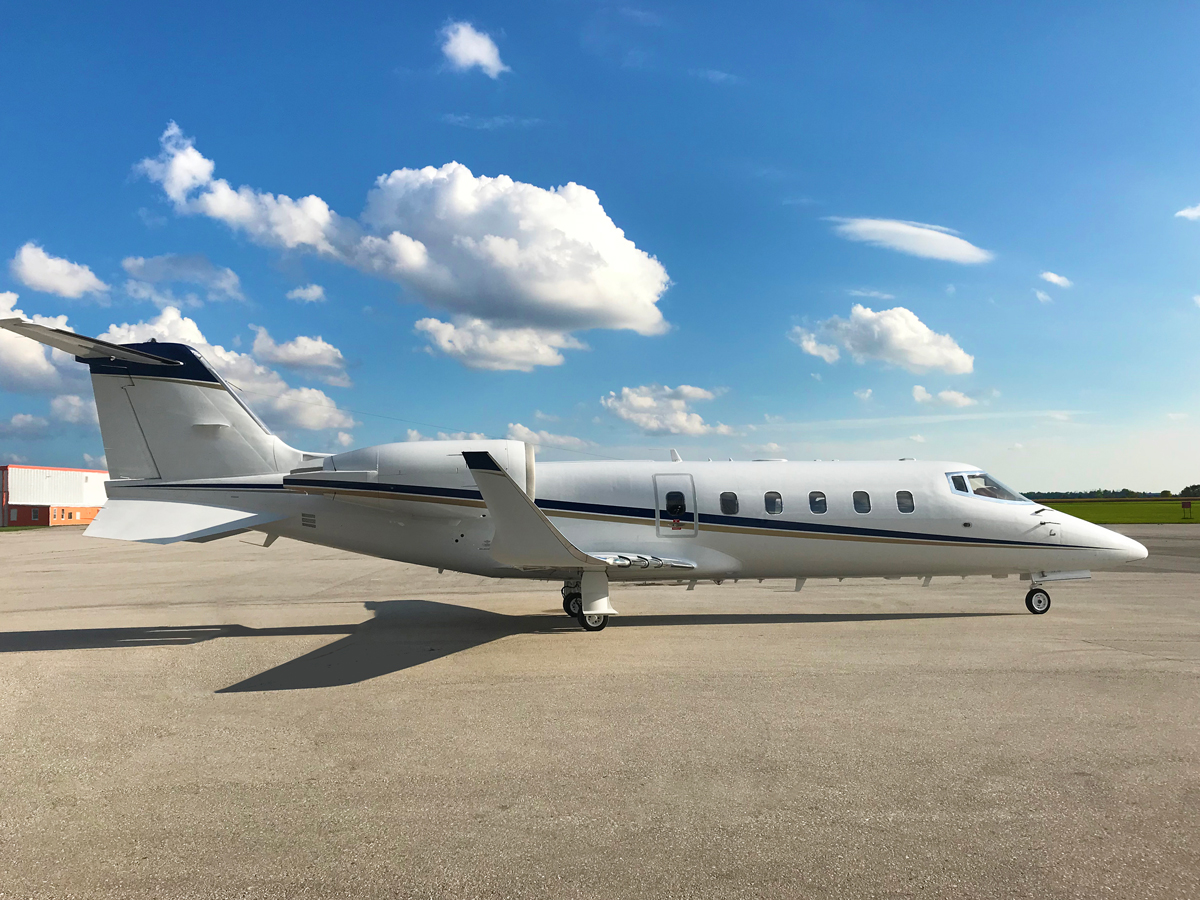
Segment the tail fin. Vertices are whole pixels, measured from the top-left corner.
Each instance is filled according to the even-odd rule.
[[[89,365],[109,472],[113,478],[181,480],[282,473],[313,457],[289,446],[271,432],[194,349],[184,344],[152,342],[118,345],[15,319],[0,321],[0,326],[75,355],[78,361]]]

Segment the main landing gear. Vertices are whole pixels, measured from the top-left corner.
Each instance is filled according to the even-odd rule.
[[[1045,614],[1049,609],[1051,605],[1051,598],[1047,591],[1040,587],[1034,587],[1027,594],[1025,598],[1025,604],[1030,613],[1037,615]]]
[[[610,615],[615,613],[608,601],[608,582],[605,573],[586,572],[581,578],[566,580],[561,592],[564,612],[569,616],[576,619],[584,631],[593,632],[602,630],[607,626]]]
[[[577,618],[582,615],[582,596],[578,582],[567,582],[562,589],[563,605],[564,612],[570,617]]]

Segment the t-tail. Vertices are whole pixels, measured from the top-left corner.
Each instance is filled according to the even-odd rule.
[[[189,345],[154,341],[119,345],[18,319],[0,320],[0,327],[74,355],[76,360],[89,366],[108,468],[112,479],[175,481],[284,473],[317,456],[294,449],[272,433],[204,359]]]

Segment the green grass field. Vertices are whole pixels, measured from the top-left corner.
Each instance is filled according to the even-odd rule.
[[[1200,518],[1193,520],[1185,519],[1179,498],[1165,501],[1150,500],[1116,501],[1034,501],[1079,518],[1102,525],[1117,524],[1158,524],[1200,522]],[[1200,499],[1196,499],[1192,514],[1200,517]]]

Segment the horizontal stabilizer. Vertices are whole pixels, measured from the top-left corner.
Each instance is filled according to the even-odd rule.
[[[234,509],[167,501],[109,499],[85,531],[84,536],[162,544],[224,536],[285,518],[283,514],[260,514]]]
[[[567,540],[488,452],[464,451],[463,455],[483,498],[495,529],[489,553],[499,562],[522,568],[572,568],[605,569],[606,563],[581,551]]]
[[[17,318],[0,320],[0,327],[76,356],[82,360],[93,359],[115,359],[152,365],[179,366],[181,362],[66,331],[30,322]]]

